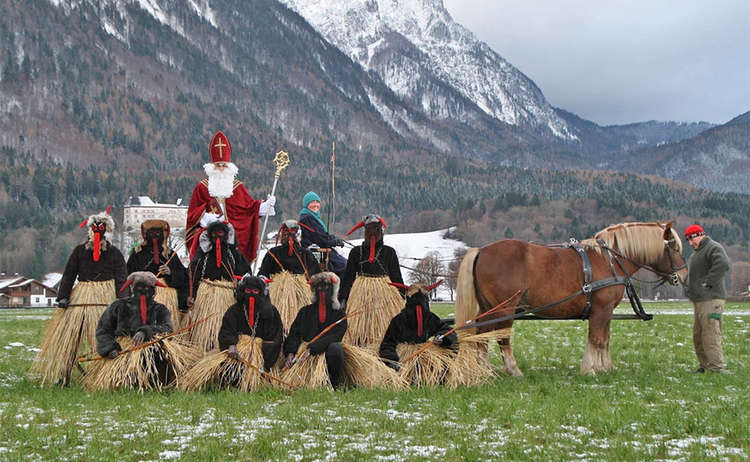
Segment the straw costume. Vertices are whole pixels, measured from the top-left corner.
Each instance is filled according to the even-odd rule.
[[[321,272],[311,278],[311,283],[313,303],[301,308],[292,324],[288,335],[284,342],[283,350],[286,357],[286,370],[282,376],[283,379],[308,387],[330,386],[336,389],[341,385],[343,379],[345,355],[341,341],[347,328],[347,320],[339,323],[316,341],[308,343],[328,326],[335,323],[345,316],[337,298],[340,283],[338,276],[329,272]],[[306,350],[297,363],[294,362],[296,354],[304,348]]]
[[[41,380],[41,385],[57,384],[66,385],[70,383],[72,370],[78,350],[89,351],[94,349],[96,325],[102,313],[117,296],[117,288],[124,284],[127,276],[125,261],[120,251],[108,240],[114,230],[114,222],[108,212],[89,216],[80,226],[88,228],[88,236],[86,242],[75,247],[67,263],[60,283],[57,300],[58,307],[45,328],[39,352],[32,367],[32,374]],[[121,292],[120,296],[125,296],[128,292]],[[73,287],[77,278],[78,283]]]
[[[280,237],[281,244],[269,250],[265,255],[257,275],[271,279],[270,290],[271,300],[280,312],[285,327],[287,331],[301,307],[309,304],[311,300],[308,280],[311,276],[320,272],[320,265],[310,251],[301,247],[299,243],[300,226],[293,220],[286,220],[281,226],[277,235],[277,244]]]
[[[129,350],[153,339],[159,335],[172,332],[171,316],[167,307],[154,299],[156,286],[161,284],[153,273],[145,271],[130,273],[126,285],[133,285],[133,296],[126,299],[119,299],[113,302],[102,315],[97,327],[96,333],[98,353],[104,360],[93,362],[83,381],[84,387],[89,390],[110,390],[118,388],[134,388],[144,390],[161,389],[174,381],[177,374],[196,361],[200,355],[198,351],[180,342],[175,336],[139,349]]]
[[[347,312],[365,310],[362,315],[353,318],[345,337],[345,343],[375,348],[381,341],[391,319],[400,312],[403,306],[403,298],[399,290],[387,283],[391,282],[403,284],[398,258],[393,248],[383,244],[383,229],[387,227],[384,220],[376,215],[368,215],[346,234],[350,234],[364,225],[364,240],[361,246],[354,247],[349,254],[346,270],[342,280],[339,300],[345,303]]]
[[[430,311],[428,294],[440,283],[427,287],[422,284],[415,284],[408,287],[401,285],[406,291],[407,298],[405,308],[392,319],[380,345],[379,352],[387,365],[400,372],[403,379],[416,386],[435,385],[443,383],[456,354],[455,348],[458,336],[454,333],[443,335],[450,331],[450,326]],[[413,356],[433,335],[434,338],[423,352]]]
[[[234,245],[235,239],[232,225],[216,221],[208,225],[206,231],[200,235],[199,253],[191,263],[189,269],[189,275],[192,288],[191,296],[188,300],[188,306],[192,306],[190,314],[193,319],[200,319],[217,314],[192,329],[190,339],[201,351],[209,351],[218,346],[218,335],[223,315],[229,307],[235,303],[235,275],[241,275],[250,272],[250,265]]]
[[[186,302],[188,291],[188,284],[187,271],[173,250],[169,247],[168,240],[170,233],[170,225],[164,220],[146,220],[141,225],[141,233],[143,241],[136,246],[131,253],[127,262],[127,270],[129,274],[138,271],[148,271],[156,275],[166,287],[157,286],[154,299],[158,302],[164,304],[169,309],[174,328],[181,328],[188,319],[183,313],[187,311]]]
[[[236,293],[237,302],[228,309],[223,318],[219,334],[219,349],[213,350],[194,366],[181,381],[181,387],[186,390],[199,390],[211,385],[222,387],[236,387],[243,391],[255,391],[261,387],[276,384],[262,376],[258,370],[245,366],[242,361],[247,361],[262,371],[271,372],[279,360],[283,338],[283,326],[278,312],[269,299],[267,284],[260,278],[246,274],[238,285]]]
[[[342,344],[341,339],[346,331],[347,321],[336,297],[339,283],[338,277],[333,273],[323,272],[312,277],[313,303],[301,309],[284,344],[284,352],[287,359],[282,379],[300,386],[311,388],[320,387],[338,389],[342,384],[367,388],[387,388],[396,390],[406,388],[406,383],[394,371],[385,366],[378,357],[366,349],[352,345]],[[331,329],[316,339],[323,331],[332,325]]]

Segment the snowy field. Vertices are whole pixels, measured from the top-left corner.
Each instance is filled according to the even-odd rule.
[[[617,370],[593,377],[580,375],[578,370],[585,343],[586,323],[578,321],[537,321],[516,323],[513,344],[524,378],[504,376],[496,347],[490,353],[499,375],[483,386],[452,391],[438,387],[400,392],[356,390],[339,391],[302,391],[292,394],[271,390],[249,395],[232,391],[140,393],[128,391],[89,394],[77,387],[42,389],[25,377],[38,345],[39,334],[49,310],[0,310],[0,460],[305,460],[546,460],[746,460],[750,452],[750,399],[746,390],[750,379],[750,318],[727,315],[724,320],[725,348],[729,371],[722,375],[690,373],[696,366],[692,349],[690,305],[663,304],[681,315],[658,316],[652,321],[615,321],[612,326],[612,356]],[[451,314],[452,305],[436,306],[442,316]],[[649,304],[648,311],[658,312],[660,304]],[[734,308],[750,312],[746,304]]]

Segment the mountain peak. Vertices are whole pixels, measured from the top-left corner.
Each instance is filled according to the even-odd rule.
[[[477,110],[503,123],[534,129],[543,135],[568,140],[577,140],[565,121],[557,115],[534,82],[509,63],[464,27],[454,21],[445,8],[442,0],[281,0],[288,6],[299,13],[328,40],[367,70],[375,72],[387,86],[431,119],[457,118],[463,121],[476,117],[471,110]],[[466,98],[472,107],[444,107],[453,99],[456,106],[466,106],[461,99]],[[449,91],[457,92],[456,96],[445,95]]]

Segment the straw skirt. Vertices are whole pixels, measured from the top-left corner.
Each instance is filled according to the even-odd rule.
[[[214,349],[205,356],[179,378],[179,388],[186,391],[196,391],[214,387],[223,388],[235,387],[244,392],[253,392],[265,387],[279,387],[278,382],[262,377],[258,370],[246,366],[240,361],[230,358],[225,351]],[[263,340],[246,335],[240,335],[237,347],[239,356],[261,370],[264,366],[262,351]],[[278,361],[270,373],[277,375],[283,362]]]
[[[157,285],[154,299],[155,301],[161,303],[167,307],[170,313],[173,327],[176,330],[181,328],[186,324],[187,316],[183,313],[179,311],[178,304],[179,304],[177,290],[171,287],[158,287]],[[166,285],[166,282],[162,279],[159,280]]]
[[[298,362],[282,372],[281,379],[288,383],[294,384],[295,388],[303,387],[306,388],[325,388],[332,389],[332,385],[329,378],[325,356],[325,352],[315,356],[311,355],[302,363]],[[306,347],[307,343],[303,341],[298,349],[297,355]]]
[[[160,390],[166,387],[173,385],[176,379],[201,358],[202,353],[174,336],[165,340],[131,352],[122,354],[115,358],[89,362],[87,373],[82,383],[85,389],[92,391],[104,391],[125,388],[141,390]],[[117,339],[124,352],[133,346],[131,337],[124,336]]]
[[[458,332],[458,340],[460,347],[457,354],[453,359],[445,384],[452,389],[463,386],[474,386],[484,384],[495,375],[488,358],[489,342],[510,337],[512,329],[506,328],[479,334],[463,331]]]
[[[401,361],[401,367],[399,374],[403,380],[416,387],[442,385],[445,381],[457,352],[451,348],[444,348],[429,342],[428,347],[423,351],[413,358],[409,359],[410,356],[425,345],[425,343],[409,344],[411,343],[399,343],[397,346],[397,353]]]
[[[272,282],[269,288],[269,294],[272,304],[276,307],[280,314],[284,328],[288,331],[296,316],[300,308],[311,303],[311,289],[304,274],[292,274],[287,271],[283,271],[272,276]]]
[[[364,310],[348,320],[348,327],[343,341],[348,344],[362,346],[370,346],[380,343],[393,317],[401,311],[404,305],[404,300],[396,288],[387,283],[391,281],[387,276],[377,277],[358,275],[353,283],[346,309],[347,313]]]
[[[215,315],[194,327],[191,331],[190,341],[200,350],[206,352],[218,347],[218,335],[224,314],[228,308],[236,302],[234,291],[235,287],[233,281],[215,280],[202,280],[199,287],[191,314],[193,322]]]
[[[96,348],[96,327],[103,312],[116,298],[114,279],[105,281],[81,281],[72,289],[69,308],[56,308],[52,317],[47,323],[41,341],[41,345],[31,370],[32,376],[39,378],[42,386],[61,383],[68,384],[76,356],[80,352],[94,352]]]

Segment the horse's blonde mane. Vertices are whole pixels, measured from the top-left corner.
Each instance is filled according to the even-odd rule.
[[[636,261],[646,262],[658,259],[664,251],[663,233],[667,225],[654,222],[649,223],[640,222],[614,224],[596,233],[594,237],[580,242],[585,247],[594,249],[601,253],[601,249],[595,240],[602,239],[608,246],[616,249],[625,256]],[[680,238],[673,228],[670,228],[671,235],[677,244],[677,251],[682,254],[682,243]]]

